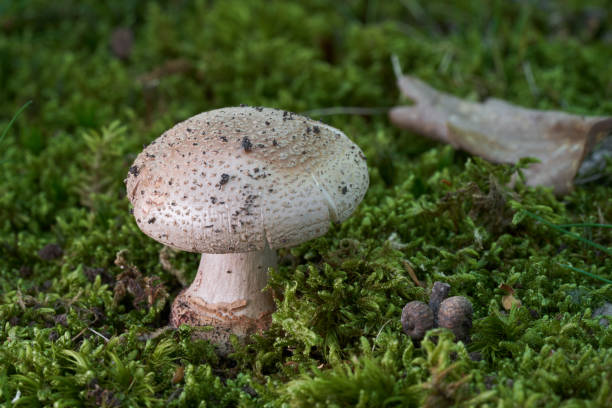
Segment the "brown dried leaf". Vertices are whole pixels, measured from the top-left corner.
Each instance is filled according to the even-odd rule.
[[[184,366],[178,366],[175,371],[173,376],[172,381],[171,379],[172,384],[176,384],[182,381],[184,377]]]
[[[168,295],[164,285],[157,276],[145,277],[136,266],[128,262],[126,258],[127,254],[127,250],[121,250],[116,255],[115,264],[123,270],[116,278],[113,300],[115,305],[118,305],[126,296],[131,295],[132,299],[132,304],[134,308],[141,309],[145,303],[150,308],[159,301],[165,301]]]
[[[499,285],[499,289],[500,289],[504,290],[507,294],[512,295],[514,294],[514,290],[510,285],[503,283]]]
[[[418,279],[414,270],[410,264],[407,260],[402,260],[402,264],[403,264],[405,270],[406,270],[416,286],[423,287],[423,286]]]
[[[579,116],[559,111],[545,111],[525,108],[497,99],[489,99],[483,103],[470,102],[436,90],[414,77],[402,75],[398,77],[398,85],[403,95],[412,100],[414,105],[393,108],[389,114],[391,121],[397,126],[411,130],[439,141],[447,143],[496,163],[515,163],[523,157],[534,157],[541,160],[523,171],[528,185],[540,185],[552,187],[557,195],[569,192],[573,186],[573,180],[586,154],[598,139],[605,137],[604,133],[612,129],[612,118]]]
[[[518,308],[521,307],[522,303],[519,299],[516,298],[512,295],[506,295],[502,297],[502,305],[504,309],[508,311],[514,306]]]

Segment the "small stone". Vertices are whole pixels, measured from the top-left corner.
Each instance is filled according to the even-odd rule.
[[[602,306],[594,310],[594,311],[592,316],[593,318],[601,316],[608,316],[608,318],[604,317],[600,318],[599,320],[599,324],[604,327],[608,327],[610,323],[610,319],[612,316],[612,303],[608,302],[605,302]]]

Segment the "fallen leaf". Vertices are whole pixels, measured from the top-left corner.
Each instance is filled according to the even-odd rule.
[[[510,285],[503,283],[499,285],[499,289],[501,289],[503,290],[510,295],[512,295],[514,294],[514,290]]]
[[[422,287],[422,285],[418,279],[414,270],[410,264],[407,260],[402,260],[402,264],[403,264],[405,270],[406,270],[416,286]]]
[[[171,379],[172,384],[176,384],[182,381],[184,377],[184,366],[178,366],[175,371],[173,376],[172,381]]]
[[[515,163],[525,157],[534,157],[540,160],[522,171],[529,186],[551,186],[557,194],[565,194],[573,188],[573,181],[585,156],[596,143],[604,138],[612,128],[612,117],[585,116],[569,114],[565,112],[528,109],[497,99],[489,99],[482,103],[467,101],[436,90],[417,78],[404,74],[397,67],[398,85],[403,95],[413,101],[414,105],[395,107],[388,114],[392,123],[399,127],[408,129],[497,163]]]
[[[512,295],[506,295],[502,297],[502,304],[505,310],[509,311],[514,305],[517,308],[521,307],[522,304],[520,300],[516,298]]]

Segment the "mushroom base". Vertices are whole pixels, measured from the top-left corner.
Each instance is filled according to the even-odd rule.
[[[252,334],[266,330],[270,326],[272,313],[275,307],[271,292],[263,290],[267,283],[267,268],[276,265],[276,252],[267,247],[263,250],[244,253],[228,254],[203,254],[197,274],[191,286],[180,293],[173,302],[170,319],[170,324],[175,327],[185,324],[191,326],[212,326],[212,330],[199,332],[196,337],[208,339],[219,345],[221,351],[228,348],[230,335],[235,334],[241,340]]]
[[[271,315],[273,311],[265,312],[255,318],[244,316],[225,316],[213,310],[210,306],[203,303],[200,299],[189,294],[187,288],[177,296],[172,305],[172,309],[170,319],[170,324],[174,327],[178,327],[182,324],[193,326],[213,326],[208,330],[203,330],[193,333],[193,338],[206,339],[219,346],[219,351],[223,354],[231,353],[230,336],[233,334],[237,336],[239,341],[244,341],[249,335],[267,330],[271,323]]]

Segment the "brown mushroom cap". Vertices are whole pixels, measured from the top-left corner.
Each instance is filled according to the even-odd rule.
[[[254,107],[232,107],[201,113],[169,129],[139,154],[129,172],[126,181],[128,197],[133,205],[137,224],[144,233],[162,243],[182,250],[201,253],[225,253],[261,250],[268,244],[271,249],[296,245],[323,234],[328,230],[330,221],[343,221],[352,213],[365,194],[369,181],[365,157],[360,149],[339,130],[303,116],[275,109]]]

